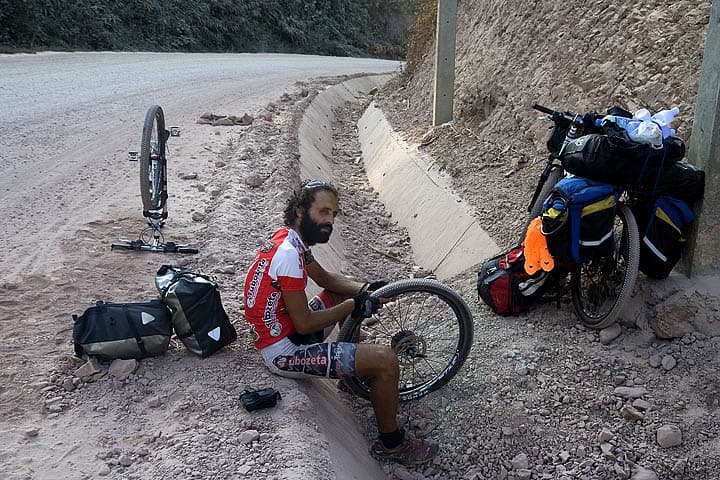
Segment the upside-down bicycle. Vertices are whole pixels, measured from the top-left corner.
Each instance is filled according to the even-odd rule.
[[[147,220],[147,226],[141,230],[138,239],[130,241],[125,241],[111,244],[111,249],[135,250],[162,253],[198,253],[197,249],[188,245],[183,245],[165,241],[161,230],[168,216],[167,205],[167,141],[171,132],[165,128],[164,112],[160,106],[154,104],[147,111],[144,123],[139,154],[140,172],[140,188],[143,207],[143,215]]]

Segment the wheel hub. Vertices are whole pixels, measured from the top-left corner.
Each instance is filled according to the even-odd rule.
[[[427,345],[423,337],[417,335],[413,332],[408,330],[401,330],[392,337],[391,343],[391,347],[400,358],[410,360],[421,359],[426,357]]]

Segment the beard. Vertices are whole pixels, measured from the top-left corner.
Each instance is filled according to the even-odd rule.
[[[328,242],[333,229],[332,224],[328,223],[320,224],[314,221],[306,211],[300,221],[299,232],[302,239],[310,246],[317,244],[327,243]]]

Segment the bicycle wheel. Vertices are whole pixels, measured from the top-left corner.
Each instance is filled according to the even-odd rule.
[[[143,215],[147,217],[155,216],[165,218],[166,211],[167,189],[166,148],[167,133],[165,129],[164,114],[162,108],[157,105],[153,105],[148,110],[146,115],[142,134],[140,154],[140,184],[143,207]]]
[[[630,209],[624,203],[619,203],[615,219],[614,233],[616,247],[614,253],[574,267],[571,273],[571,286],[573,305],[578,316],[583,324],[593,329],[602,329],[615,322],[630,298],[637,278],[639,262],[639,235],[636,221]]]
[[[472,344],[473,330],[472,316],[468,307],[459,295],[445,285],[431,279],[407,279],[394,282],[374,292],[373,296],[391,299],[370,319],[356,318],[347,318],[340,331],[337,341],[352,342],[359,337],[361,342],[385,345],[393,349],[397,354],[400,366],[399,398],[401,402],[417,399],[443,386],[454,376],[464,363]],[[369,380],[356,377],[345,380],[354,393],[369,399]]]
[[[564,174],[564,170],[558,166],[551,170],[538,195],[530,209],[529,215],[521,231],[520,243],[524,242],[525,236],[529,225],[531,221],[541,215],[545,199],[549,196],[551,191]]]

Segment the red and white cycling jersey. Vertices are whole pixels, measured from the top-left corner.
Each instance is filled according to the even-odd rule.
[[[295,332],[294,326],[286,309],[282,295],[282,291],[305,291],[308,279],[305,262],[305,253],[309,251],[297,233],[292,229],[285,227],[275,232],[270,239],[263,242],[246,276],[244,288],[245,314],[246,319],[251,325],[256,335],[255,346],[258,350],[266,347]]]

